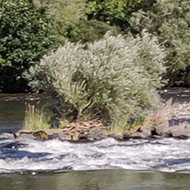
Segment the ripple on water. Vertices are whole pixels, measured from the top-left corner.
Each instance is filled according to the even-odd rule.
[[[77,170],[88,170],[111,169],[117,168],[139,170],[151,170],[172,172],[177,171],[190,171],[190,140],[179,140],[170,138],[154,140],[131,140],[123,142],[120,142],[110,138],[101,141],[90,143],[77,143],[63,142],[56,139],[45,141],[39,141],[31,139],[22,138],[14,140],[10,134],[5,133],[0,135],[0,172],[31,171],[55,171],[68,169]]]

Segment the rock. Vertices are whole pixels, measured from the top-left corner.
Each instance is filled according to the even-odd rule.
[[[59,133],[53,133],[52,135],[51,133],[48,137],[48,139],[55,139],[59,138]]]
[[[141,132],[145,137],[146,138],[151,137],[152,134],[151,129],[152,128],[148,128],[146,127],[142,126],[138,128],[136,132]]]
[[[151,134],[151,129],[143,126],[141,127],[139,127],[136,132],[125,131],[123,135],[123,139],[127,140],[128,139],[132,138],[133,139],[145,139],[151,137],[152,133]]]
[[[34,136],[33,135],[33,131],[31,130],[20,130],[16,133],[17,137],[17,138],[21,138],[20,137],[34,140],[37,138]]]
[[[30,134],[25,133],[21,134],[18,138],[28,139],[35,140],[36,140],[36,137],[32,135],[34,134]]]
[[[169,127],[165,125],[161,124],[160,125],[152,126],[151,128],[151,132],[152,136],[159,135],[157,136],[169,137],[170,135]]]
[[[93,139],[96,140],[101,140],[106,138],[107,137],[103,131],[99,129],[95,129],[90,132],[90,133]]]
[[[190,137],[190,131],[187,129],[183,127],[179,126],[171,126],[170,128],[169,126],[170,137],[178,138],[182,139],[186,139]]]
[[[135,132],[125,131],[123,135],[123,139],[127,140],[132,138],[133,139],[144,139],[147,137],[141,132]]]
[[[107,136],[107,137],[112,138],[116,139],[114,140],[122,141],[123,139],[124,138],[120,135],[118,135],[113,133],[108,135]]]
[[[68,138],[68,135],[63,132],[56,133],[58,134],[58,139],[62,141],[66,141],[71,139]]]
[[[44,130],[37,130],[32,133],[34,137],[35,135],[36,139],[41,140],[47,140],[52,136],[49,134]]]
[[[87,141],[95,141],[105,139],[107,137],[103,131],[99,129],[95,129],[93,130],[81,132],[78,136],[79,141],[80,140]]]
[[[147,137],[141,132],[135,132],[131,134],[130,137],[130,138],[135,139],[145,139]]]
[[[123,134],[123,139],[126,140],[130,139],[131,137],[132,132],[128,131],[125,131]]]
[[[43,140],[56,139],[56,138],[63,141],[68,140],[70,140],[70,135],[66,134],[67,133],[62,132],[62,129],[49,129],[45,130],[41,129],[42,130],[21,130],[16,133],[17,137],[17,138],[21,137],[40,140]]]

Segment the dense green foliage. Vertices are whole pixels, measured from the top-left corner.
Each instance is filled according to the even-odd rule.
[[[87,0],[87,6],[86,10],[88,17],[88,19],[96,19],[101,21],[106,22],[112,25],[116,25],[121,27],[122,28],[126,28],[127,21],[129,18],[131,13],[135,11],[139,4],[140,4],[141,0],[108,0],[104,1],[100,0]]]
[[[95,20],[91,20],[89,21],[83,21],[80,23],[73,26],[69,26],[66,31],[67,31],[67,38],[71,40],[69,41],[76,42],[80,41],[83,43],[88,42],[92,42],[95,40],[100,40],[104,35],[107,31],[112,30],[115,36],[116,35],[118,34],[118,31],[116,27],[113,27],[104,22],[99,21]]]
[[[85,0],[65,0],[53,1],[49,0],[45,1],[41,1],[41,3],[38,3],[40,2],[36,0],[37,3],[39,4],[35,3],[37,7],[44,9],[45,13],[50,17],[51,17],[51,22],[52,26],[56,31],[59,36],[60,37],[64,40],[69,37],[69,29],[77,25],[85,20],[86,20],[85,9]]]
[[[120,27],[121,30],[128,30],[130,26],[130,23],[128,22],[130,18],[132,13],[140,9],[145,10],[150,9],[151,7],[155,2],[155,0],[104,0],[106,1],[98,0],[87,0],[86,11],[87,17],[88,15],[88,20],[95,19],[96,19],[103,22],[109,23],[110,25],[114,25]]]
[[[74,118],[80,118],[86,116],[92,117],[97,114],[102,115],[104,119],[110,118],[111,123],[112,122],[118,119],[136,114],[140,114],[142,110],[153,106],[157,106],[159,102],[159,98],[155,89],[162,86],[161,80],[161,76],[165,70],[164,63],[165,54],[163,50],[159,45],[156,37],[151,36],[147,31],[143,31],[142,33],[134,38],[132,35],[125,36],[119,35],[115,37],[109,32],[105,34],[104,38],[96,42],[83,44],[79,43],[75,44],[67,41],[64,46],[60,46],[57,50],[48,56],[44,56],[39,65],[35,67],[30,68],[30,73],[26,75],[32,88],[36,90],[45,90],[57,95],[59,98],[59,104],[63,108],[59,108],[59,112],[62,112],[62,117],[67,117],[64,113],[68,114],[70,112]]]
[[[53,4],[51,0],[47,1],[42,1],[41,3],[37,0],[34,1],[34,6],[38,7],[44,10],[47,16],[51,18],[51,22],[52,26],[55,30],[57,34],[57,37],[62,40],[60,41],[65,41],[65,39],[68,39],[72,41],[72,42],[76,42],[80,41],[85,42],[97,40],[101,39],[105,33],[109,30],[113,30],[116,34],[118,32],[117,31],[116,27],[112,27],[107,23],[96,20],[87,20],[87,17],[85,13],[86,7],[86,1],[84,0],[66,0],[54,1]]]
[[[151,33],[158,36],[159,40],[163,45],[165,47],[165,51],[167,55],[166,60],[167,72],[165,77],[170,80],[170,85],[174,84],[176,80],[181,80],[188,85],[190,85],[190,42],[190,27],[189,23],[190,19],[190,4],[188,0],[178,0],[174,1],[168,0],[157,0],[157,2],[149,11],[145,12],[140,11],[133,13],[133,17],[131,19],[131,24],[135,30],[139,32],[145,28]]]
[[[140,34],[145,29],[150,33],[157,37],[163,48],[166,54],[165,64],[167,71],[164,75],[165,79],[169,79],[170,85],[176,84],[176,81],[182,81],[185,85],[190,85],[190,40],[189,27],[190,13],[189,15],[190,6],[188,0],[178,0],[174,1],[168,0],[107,0],[55,0],[0,0],[0,86],[0,90],[6,92],[18,92],[26,90],[27,86],[27,81],[23,78],[22,73],[27,70],[32,66],[38,64],[42,56],[48,53],[53,46],[54,48],[57,40],[63,45],[67,39],[72,42],[91,42],[102,39],[105,33],[110,29],[115,36],[120,33],[125,34],[130,31],[133,36]]]
[[[40,9],[35,9],[32,3],[30,3],[25,0],[1,0],[0,3],[0,54],[2,57],[3,61],[0,65],[0,89],[6,92],[20,92],[25,90],[27,86],[25,79],[23,79],[22,75],[23,71],[27,70],[31,65],[34,65],[39,62],[40,58],[49,51],[50,47],[54,44],[55,41],[49,26],[48,25],[48,21],[45,15],[41,11]]]

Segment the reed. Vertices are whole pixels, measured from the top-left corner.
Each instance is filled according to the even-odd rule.
[[[27,130],[33,130],[44,129],[48,129],[50,128],[49,119],[50,121],[50,116],[48,116],[48,114],[43,111],[43,107],[41,110],[37,109],[36,105],[33,105],[26,103],[25,117],[24,124],[24,129]]]

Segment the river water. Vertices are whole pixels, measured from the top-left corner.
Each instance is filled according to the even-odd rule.
[[[96,171],[74,171],[63,173],[41,173],[36,175],[34,174],[0,174],[0,178],[1,190],[189,190],[190,184],[189,178],[189,174],[179,173],[171,173],[153,172],[141,171],[119,170],[100,170]]]
[[[173,190],[177,189],[188,190],[190,186],[190,181],[188,180],[190,176],[190,139],[185,140],[169,139],[145,140],[132,140],[124,142],[119,142],[110,138],[101,141],[90,143],[78,143],[62,142],[57,139],[42,141],[38,141],[33,139],[29,139],[23,136],[15,140],[10,132],[13,131],[15,132],[23,127],[24,111],[26,102],[36,104],[41,98],[27,95],[11,96],[1,95],[0,100],[0,185],[0,190],[8,190],[13,189],[26,190],[34,189],[48,190],[52,189],[77,190],[131,190],[135,189],[140,190]],[[184,101],[190,101],[187,90],[179,93]],[[178,93],[170,91],[170,95],[178,97]],[[162,95],[164,96],[169,94],[163,92]],[[42,102],[47,100],[42,97]]]

